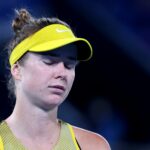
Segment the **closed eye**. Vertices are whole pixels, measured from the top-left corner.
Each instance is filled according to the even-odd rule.
[[[62,58],[51,56],[43,56],[42,58],[42,62],[47,65],[54,65],[60,63],[58,62],[63,62],[65,68],[70,69],[74,69],[79,63],[80,62],[75,59]]]
[[[70,62],[66,63],[68,62],[64,63],[64,66],[68,69],[73,69],[78,65],[78,61],[72,61]]]
[[[43,63],[47,65],[53,65],[57,63],[56,61],[50,60],[43,60]]]

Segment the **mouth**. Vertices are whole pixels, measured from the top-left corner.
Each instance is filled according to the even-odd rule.
[[[65,87],[60,85],[56,85],[52,86],[49,86],[49,88],[53,89],[64,92],[65,91]]]

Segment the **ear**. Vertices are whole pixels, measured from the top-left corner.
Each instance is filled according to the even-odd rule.
[[[19,80],[21,79],[21,66],[17,63],[15,63],[11,68],[11,73],[14,78],[14,79]]]

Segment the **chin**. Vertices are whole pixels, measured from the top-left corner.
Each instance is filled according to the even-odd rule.
[[[55,108],[59,107],[59,105],[64,101],[56,99],[55,98],[55,102],[54,100],[52,101],[48,100],[50,101],[43,101],[40,105],[39,103],[39,107],[45,111],[49,111]]]
[[[63,103],[65,99],[67,96],[67,94],[63,93],[65,94],[58,94],[54,93],[56,94],[53,93],[52,95],[52,93],[48,95],[43,95],[45,96],[41,98],[40,103],[41,106],[47,108],[45,109],[50,109],[56,107],[57,107],[62,103]]]
[[[64,100],[65,98],[63,96],[57,95],[51,95],[49,99],[48,97],[47,103],[56,105],[60,105]]]

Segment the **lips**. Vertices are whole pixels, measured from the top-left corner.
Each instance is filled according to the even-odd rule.
[[[49,88],[57,89],[60,90],[65,91],[65,87],[60,85],[52,85],[54,86],[49,86]]]

